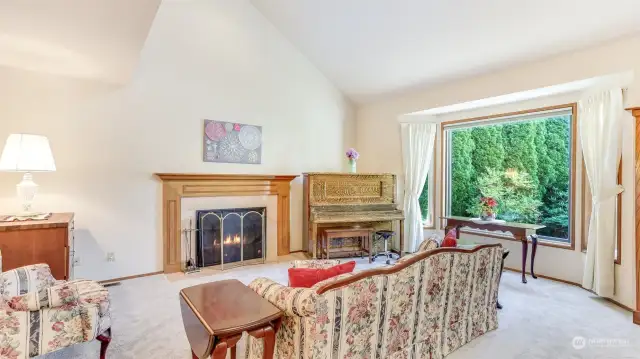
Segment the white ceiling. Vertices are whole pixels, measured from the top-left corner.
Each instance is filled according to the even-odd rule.
[[[347,95],[358,103],[418,87],[423,87],[450,80],[491,71],[502,67],[533,60],[595,44],[640,30],[640,0],[356,0],[250,0],[258,9],[333,82]]]
[[[16,67],[30,70],[81,77],[94,78],[111,82],[124,82],[128,80],[135,66],[161,0],[0,0],[0,65]]]

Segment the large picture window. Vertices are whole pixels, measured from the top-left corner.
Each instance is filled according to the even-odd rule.
[[[572,182],[574,155],[574,138],[575,106],[568,106],[494,117],[450,122],[443,124],[445,143],[445,213],[455,216],[478,217],[481,211],[479,205],[481,197],[492,197],[498,202],[497,218],[512,222],[542,224],[547,227],[538,231],[541,239],[567,245],[572,244],[572,207],[573,189]]]

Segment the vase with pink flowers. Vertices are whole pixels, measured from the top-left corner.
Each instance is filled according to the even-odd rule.
[[[350,173],[356,173],[356,164],[358,157],[359,159],[359,153],[353,148],[351,148],[347,150],[346,155],[349,165]]]
[[[480,206],[481,210],[480,219],[484,221],[494,221],[496,218],[496,212],[498,204],[494,198],[490,197],[482,197],[480,200]]]

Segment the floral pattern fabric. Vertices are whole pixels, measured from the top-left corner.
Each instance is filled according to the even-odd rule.
[[[15,269],[0,274],[0,292],[3,298],[6,299],[16,296],[32,292],[37,292],[47,288],[55,284],[55,280],[52,275],[49,266],[45,264],[36,264]]]
[[[43,264],[20,268],[0,274],[0,359],[24,359],[34,357],[79,343],[93,340],[96,336],[105,332],[111,326],[108,291],[101,285],[93,281],[81,280],[67,282],[57,281],[52,277],[49,266]]]
[[[310,288],[313,290],[318,291],[319,289],[329,285],[335,282],[338,282],[346,278],[348,278],[356,274],[352,272],[348,272],[350,273],[344,273],[324,280],[315,284]]]
[[[441,239],[436,235],[432,235],[431,237],[424,240],[420,243],[418,247],[417,252],[419,252],[436,249],[440,247]]]
[[[276,336],[276,357],[288,359],[312,359],[341,358],[354,359],[419,358],[440,359],[475,338],[497,327],[497,313],[496,308],[502,251],[501,245],[495,245],[463,251],[442,250],[437,252],[425,251],[412,255],[419,260],[409,264],[402,260],[394,265],[405,267],[398,271],[386,274],[372,274],[352,283],[348,283],[350,275],[325,281],[312,288],[289,288],[264,278],[255,280],[249,287],[286,312],[282,325]],[[263,340],[248,337],[247,358],[257,359],[262,357]],[[328,284],[344,284],[320,294],[316,292]]]
[[[292,268],[305,268],[320,269],[324,269],[332,267],[341,263],[340,260],[332,260],[299,260],[293,261]]]
[[[303,316],[312,315],[315,311],[315,303],[318,297],[314,290],[307,288],[293,288],[281,285],[267,278],[258,278],[250,283],[249,287],[262,296],[274,305],[283,311],[288,315]]]

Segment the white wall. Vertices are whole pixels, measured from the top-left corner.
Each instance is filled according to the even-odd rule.
[[[162,270],[162,242],[158,212],[160,204],[159,183],[151,174],[157,172],[300,174],[304,171],[335,171],[343,169],[343,148],[354,145],[355,126],[352,107],[327,79],[320,73],[245,0],[162,2],[132,81],[121,87],[0,67],[0,141],[13,132],[39,133],[49,137],[58,168],[57,172],[34,175],[42,190],[35,205],[42,210],[76,212],[76,248],[82,264],[75,270],[76,276],[101,280]],[[202,163],[202,119],[212,119],[262,125],[264,146],[261,166]],[[291,214],[291,250],[301,249],[301,180],[292,183]],[[18,206],[14,196],[14,186],[20,179],[19,174],[0,173],[0,213],[15,211]],[[106,262],[105,252],[115,252],[116,262]]]
[[[437,86],[425,91],[420,91],[363,106],[357,112],[357,147],[362,155],[359,161],[359,169],[364,171],[391,172],[403,175],[398,116],[417,111],[550,86],[595,77],[630,71],[635,71],[635,81],[628,87],[627,106],[640,106],[640,36],[626,38],[596,47],[484,75]],[[623,195],[622,256],[622,266],[616,266],[616,295],[614,299],[627,306],[635,308],[634,209],[634,122],[625,123],[623,146],[623,185],[628,189]],[[536,272],[557,278],[579,283],[582,279],[584,256],[580,250],[580,228],[577,222],[576,237],[577,244],[575,251],[539,246],[536,258]],[[456,114],[447,114],[446,119],[463,118],[535,108],[574,101],[578,98],[576,93],[549,98]],[[519,268],[521,248],[520,243],[504,240],[490,240],[499,242],[512,250],[506,264],[508,267]],[[576,188],[580,188],[581,172],[579,167],[577,178]],[[440,160],[439,143],[435,159]],[[579,202],[575,213],[581,211]],[[474,241],[484,241],[476,236]]]

